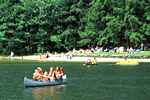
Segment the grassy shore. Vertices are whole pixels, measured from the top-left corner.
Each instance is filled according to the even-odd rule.
[[[86,54],[91,55],[150,55],[150,51],[144,51],[140,52],[130,53],[125,52],[121,53],[115,52],[109,52],[95,53],[73,53],[76,54],[82,55],[80,54],[84,55],[88,55]]]
[[[117,56],[122,55],[150,55],[150,51],[143,51],[141,52],[129,53],[125,52],[121,53],[115,52],[109,52],[95,53],[74,53],[72,54],[79,55],[119,55]],[[41,54],[39,53],[35,53],[31,55],[15,55],[16,57],[25,56],[38,56]],[[0,55],[2,57],[7,57],[10,55]],[[58,53],[56,54],[60,55],[60,53]],[[44,54],[43,52],[42,54]],[[53,55],[55,55],[54,53]],[[46,54],[46,53],[45,52],[45,54]]]
[[[61,54],[54,55],[48,58],[48,59],[43,56],[42,60],[45,61],[73,61],[78,62],[80,61],[85,62],[88,58],[93,59],[95,57],[97,58],[98,62],[116,62],[124,60],[123,56],[140,56],[139,58],[135,57],[128,57],[128,59],[133,59],[139,62],[150,62],[150,58],[145,58],[142,56],[150,56],[150,51],[145,51],[141,52],[137,52],[133,54],[125,52],[121,53],[111,52],[93,53],[72,53],[77,56],[73,56],[73,58],[71,59],[69,59],[66,57],[70,55],[68,55],[61,57]],[[14,59],[18,59],[31,60],[41,60],[39,54],[40,53],[35,53],[37,54],[30,55],[14,56]],[[0,56],[0,59],[5,58],[9,59],[8,58],[8,56]],[[108,55],[107,57],[103,56],[99,56],[102,55]],[[116,56],[113,56],[114,55]],[[122,57],[119,57],[120,56]]]

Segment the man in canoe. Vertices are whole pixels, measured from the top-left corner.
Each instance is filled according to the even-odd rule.
[[[37,81],[42,81],[43,75],[42,69],[39,67],[35,70],[35,73],[33,73],[33,79]]]

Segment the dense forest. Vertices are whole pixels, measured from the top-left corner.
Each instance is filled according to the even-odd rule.
[[[0,54],[9,54],[12,50],[16,54],[29,54],[49,51],[52,52],[56,51],[59,52],[63,52],[71,50],[74,48],[85,48],[89,45],[106,46],[112,45],[113,46],[122,46],[127,47],[131,45],[140,44],[142,43],[146,44],[150,43],[150,0],[0,0]]]

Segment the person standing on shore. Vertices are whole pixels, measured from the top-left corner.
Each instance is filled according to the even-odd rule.
[[[42,58],[42,53],[40,53],[40,61]]]
[[[10,55],[11,59],[12,60],[13,60],[14,54],[12,51]]]
[[[47,58],[49,58],[49,52],[47,52],[46,57]]]
[[[124,57],[125,61],[126,63],[127,61],[127,56]]]
[[[141,43],[141,51],[145,50],[144,49],[144,45],[145,44]]]

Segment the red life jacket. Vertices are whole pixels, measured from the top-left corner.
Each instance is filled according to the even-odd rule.
[[[88,58],[87,63],[91,63],[91,60],[89,59]]]
[[[59,78],[57,77],[62,77],[63,75],[62,76],[62,71],[61,70],[57,72],[56,77]]]

